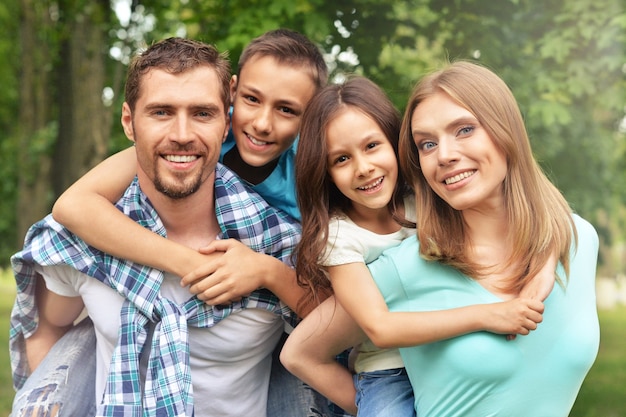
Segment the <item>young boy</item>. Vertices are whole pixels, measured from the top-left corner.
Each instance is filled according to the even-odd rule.
[[[289,30],[280,29],[268,32],[252,41],[245,49],[240,58],[237,74],[232,76],[230,84],[231,102],[231,129],[222,147],[220,160],[256,191],[271,205],[284,211],[299,221],[300,215],[296,205],[293,163],[301,116],[308,102],[319,88],[326,84],[327,68],[319,49],[303,35]],[[182,280],[184,285],[190,284],[190,291],[211,305],[227,304],[240,298],[261,287],[269,287],[278,280],[285,282],[285,267],[274,258],[254,252],[236,240],[215,241],[210,248],[220,254],[204,255],[162,238],[141,228],[117,211],[110,202],[116,201],[136,173],[136,158],[133,147],[111,157],[92,170],[64,193],[56,203],[53,212],[55,219],[80,236],[88,243],[106,252],[173,273],[183,278],[192,271],[191,278]],[[295,273],[291,269],[292,279],[278,297],[301,315],[307,314],[307,309],[298,311],[301,292],[295,280]],[[270,388],[269,411],[277,399],[289,398],[282,385],[273,379]],[[286,408],[284,403],[273,408],[285,410],[292,416],[302,404],[292,404]],[[276,357],[273,374],[285,376],[285,369],[276,369],[279,362]],[[275,410],[268,415],[279,415]]]

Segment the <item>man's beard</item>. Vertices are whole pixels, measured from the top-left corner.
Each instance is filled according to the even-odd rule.
[[[171,199],[183,199],[195,193],[199,189],[202,182],[201,174],[191,179],[190,183],[184,182],[169,185],[164,183],[161,179],[159,173],[155,171],[154,182],[155,189]]]

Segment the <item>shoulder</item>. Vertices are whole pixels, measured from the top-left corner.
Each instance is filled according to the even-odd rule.
[[[281,211],[271,206],[265,199],[246,184],[232,171],[222,164],[218,163],[216,168],[215,183],[215,196],[216,214],[224,220],[245,221],[250,225],[254,222],[268,226],[283,224],[288,228],[292,228],[299,232],[299,225],[297,221]]]
[[[579,239],[589,239],[593,241],[598,242],[599,238],[596,230],[592,224],[588,221],[577,214],[573,213],[572,216],[577,235]]]

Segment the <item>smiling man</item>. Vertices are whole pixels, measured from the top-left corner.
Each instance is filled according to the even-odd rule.
[[[83,242],[48,216],[30,229],[23,250],[11,258],[19,290],[12,316],[11,349],[15,387],[22,390],[16,395],[15,415],[26,415],[43,389],[58,389],[32,376],[53,345],[65,334],[85,307],[96,331],[96,384],[94,396],[98,416],[124,415],[215,416],[265,416],[272,353],[281,336],[285,320],[293,324],[294,313],[270,291],[276,288],[258,289],[240,300],[220,307],[209,306],[180,285],[180,277],[102,253]],[[258,253],[268,254],[287,264],[300,232],[297,223],[273,208],[242,184],[238,177],[218,162],[221,146],[229,127],[229,63],[210,45],[173,37],[153,45],[135,59],[129,68],[122,118],[125,135],[136,144],[137,176],[117,204],[118,209],[144,227],[191,248],[204,247],[217,238],[238,240]],[[53,404],[63,415],[92,415],[88,411],[72,414],[68,404]],[[75,369],[56,367],[69,375]]]

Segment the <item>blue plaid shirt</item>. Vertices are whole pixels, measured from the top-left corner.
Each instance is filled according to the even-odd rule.
[[[17,297],[11,316],[10,347],[14,386],[18,389],[22,387],[29,374],[25,353],[25,340],[37,329],[38,317],[34,297],[35,285],[33,263],[44,266],[66,264],[108,285],[125,298],[121,313],[121,328],[118,344],[114,351],[103,400],[98,407],[98,416],[193,416],[193,402],[187,333],[188,326],[209,328],[233,313],[248,308],[264,309],[280,315],[292,325],[296,324],[297,316],[270,291],[261,289],[228,306],[213,307],[193,297],[181,306],[161,296],[159,290],[164,277],[161,271],[110,256],[88,245],[48,216],[28,230],[23,250],[13,256],[11,260],[17,284]],[[287,263],[300,235],[299,223],[269,206],[260,196],[245,187],[238,178],[224,166],[217,164],[215,183],[215,210],[221,229],[221,238],[234,238],[258,252],[269,254]],[[143,226],[163,236],[166,232],[161,220],[135,179],[117,205],[122,212]],[[157,323],[150,349],[149,370],[147,374],[142,399],[139,366],[139,356],[146,342],[149,323]]]

